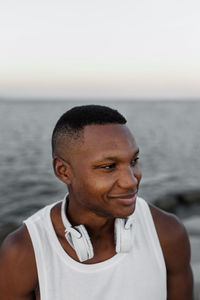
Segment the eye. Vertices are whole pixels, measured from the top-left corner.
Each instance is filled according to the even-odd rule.
[[[133,167],[136,163],[137,165],[137,163],[139,159],[139,157],[137,157],[131,161],[131,164]]]
[[[116,166],[116,164],[114,163],[110,164],[107,164],[99,167],[102,169],[106,169],[110,170],[115,168]]]

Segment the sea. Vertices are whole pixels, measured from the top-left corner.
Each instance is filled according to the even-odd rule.
[[[78,105],[92,104],[92,101],[16,101],[0,101],[0,108],[0,229],[0,235],[10,231],[22,224],[23,220],[42,207],[55,201],[62,199],[67,191],[66,186],[55,177],[52,167],[51,146],[51,134],[57,120],[66,110]],[[140,149],[140,165],[143,175],[140,187],[139,195],[152,203],[169,194],[200,190],[200,101],[103,101],[93,103],[109,106],[120,111],[127,119],[128,125],[136,139]]]

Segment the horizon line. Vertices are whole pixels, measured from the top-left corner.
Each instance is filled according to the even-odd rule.
[[[83,98],[74,97],[70,98],[66,97],[67,98],[60,97],[56,98],[55,96],[54,98],[48,97],[26,97],[28,98],[22,97],[0,97],[0,102],[30,102],[58,102],[62,102],[66,101],[73,102],[71,101],[81,102],[92,101],[96,102],[101,101],[105,102],[110,101],[110,102],[114,101],[121,102],[128,102],[151,101],[160,102],[165,101],[163,102],[174,101],[183,102],[183,101],[187,102],[192,101],[197,102],[195,101],[200,101],[200,97],[186,97],[188,98],[177,97],[171,98],[173,97],[163,97],[165,98],[159,97],[147,97],[149,98],[143,97],[135,97],[131,98],[121,97],[120,98],[116,97],[109,98],[103,97],[93,97],[95,98],[89,97],[81,97]]]

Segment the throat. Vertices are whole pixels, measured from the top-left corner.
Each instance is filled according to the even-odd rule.
[[[92,241],[97,242],[103,240],[103,241],[108,240],[113,240],[114,236],[114,220],[115,219],[106,221],[102,224],[95,224],[91,226],[85,225],[89,235]]]
[[[94,260],[96,260],[99,262],[110,258],[116,254],[115,248],[114,231],[114,223],[112,226],[108,227],[99,228],[98,230],[94,230],[94,228],[93,227],[91,231],[89,228],[87,228],[93,248],[94,252]]]

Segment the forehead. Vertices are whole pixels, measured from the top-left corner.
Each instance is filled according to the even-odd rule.
[[[79,155],[92,156],[90,157],[108,156],[112,156],[121,152],[134,152],[137,148],[135,140],[132,134],[128,128],[124,125],[118,124],[109,124],[107,125],[90,125],[85,127],[83,133],[83,142],[78,150]]]

